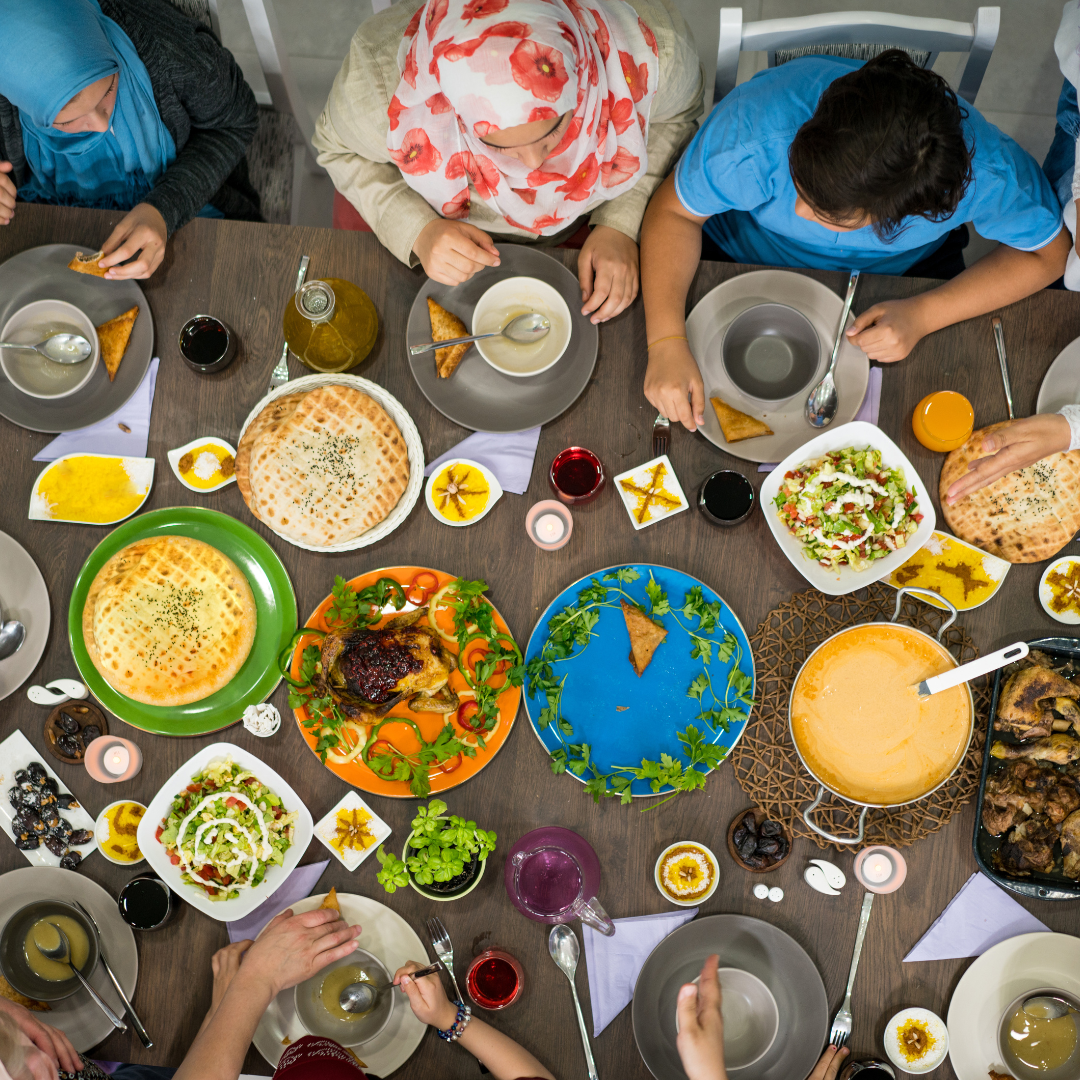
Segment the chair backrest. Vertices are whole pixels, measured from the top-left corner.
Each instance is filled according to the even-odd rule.
[[[932,66],[939,52],[961,52],[966,54],[958,79],[957,95],[973,104],[1000,31],[1000,6],[979,7],[972,23],[943,19],[864,11],[837,12],[743,23],[741,8],[720,8],[720,33],[713,103],[735,88],[740,52],[767,52],[769,67],[804,55],[837,55],[868,59],[891,47],[903,48],[923,67]]]

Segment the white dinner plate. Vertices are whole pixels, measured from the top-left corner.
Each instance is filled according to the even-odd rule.
[[[267,900],[282,886],[299,863],[313,837],[313,820],[309,811],[292,787],[274,770],[243,748],[225,741],[205,746],[176,771],[151,800],[139,825],[137,835],[138,845],[150,867],[165,881],[177,896],[211,918],[222,921],[238,920],[246,916]],[[168,815],[174,798],[190,784],[193,776],[203,771],[209,762],[227,756],[247,770],[280,797],[284,811],[299,811],[292,844],[286,852],[282,866],[270,865],[260,885],[244,890],[234,899],[213,901],[201,888],[184,882],[179,867],[173,865],[163,845],[156,837],[157,828]]]
[[[804,405],[811,386],[825,374],[843,307],[842,298],[817,280],[791,271],[769,269],[740,274],[711,290],[695,306],[686,321],[688,343],[701,371],[705,388],[705,423],[700,429],[707,439],[736,458],[758,462],[779,462],[818,433],[804,418]],[[783,303],[799,311],[811,321],[819,340],[818,368],[808,387],[786,401],[766,407],[745,397],[728,378],[721,360],[721,342],[730,323],[746,309],[764,303]],[[835,374],[839,407],[833,424],[843,424],[855,418],[866,394],[870,363],[865,354],[845,339],[841,346]],[[734,408],[765,421],[775,434],[729,443],[725,440],[709,398],[716,395]]]
[[[6,533],[0,531],[0,607],[4,621],[15,619],[21,621],[26,629],[26,636],[21,647],[16,653],[0,662],[0,699],[5,698],[21,686],[37,667],[47,644],[51,618],[51,606],[45,582],[35,562],[25,549]]]
[[[8,871],[0,876],[0,929],[22,907],[39,900],[77,901],[89,911],[99,927],[101,947],[129,1000],[134,1000],[138,969],[138,954],[133,932],[120,916],[116,901],[106,890],[80,873],[61,869],[55,866],[37,866]],[[32,1014],[44,1022],[63,1031],[79,1053],[88,1051],[113,1032],[112,1025],[85,991],[80,990],[71,996],[51,1004],[51,1011]],[[119,1016],[123,1007],[100,962],[88,980]],[[150,1031],[151,1038],[162,1033]]]
[[[379,958],[391,974],[408,961],[427,962],[427,950],[410,925],[393,910],[369,897],[339,892],[337,896],[343,918],[351,925],[361,924],[360,947]],[[416,1050],[428,1027],[416,1018],[406,1000],[397,1002],[387,1026],[374,1039],[353,1048],[371,1074],[386,1078],[403,1065]],[[278,994],[261,1019],[253,1038],[254,1045],[272,1067],[276,1067],[286,1046],[307,1034],[294,1010],[294,989],[290,988]],[[288,906],[297,914],[319,907],[327,894],[319,893]]]
[[[1031,989],[1051,986],[1080,996],[1080,938],[1065,934],[1037,932],[1017,936],[1001,942],[977,958],[960,979],[950,1001],[947,1022],[950,1040],[949,1056],[958,1080],[987,1080],[989,1069],[1006,1074],[997,1046],[997,1029],[1003,1011],[1016,997]]]
[[[1047,371],[1040,386],[1036,406],[1036,413],[1056,413],[1062,406],[1080,403],[1080,337],[1066,346],[1053,361]]]

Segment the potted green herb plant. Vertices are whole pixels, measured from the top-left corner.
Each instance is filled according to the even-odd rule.
[[[429,899],[444,901],[459,899],[473,890],[482,878],[488,855],[495,849],[497,834],[477,827],[476,823],[454,815],[446,815],[447,804],[434,798],[426,807],[419,807],[400,859],[380,846],[376,854],[381,866],[376,878],[389,894],[407,885]]]

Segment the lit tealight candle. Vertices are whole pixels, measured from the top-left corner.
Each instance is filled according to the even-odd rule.
[[[895,892],[906,880],[907,864],[900,852],[893,848],[882,845],[875,845],[864,849],[856,856],[853,869],[857,879],[868,891],[881,894]]]
[[[143,761],[142,754],[138,746],[129,740],[104,736],[93,740],[87,748],[84,757],[84,764],[90,776],[101,783],[113,783],[130,780],[136,776],[141,769]]]
[[[537,538],[546,543],[553,543],[561,539],[566,530],[565,521],[556,513],[547,513],[538,517],[534,524],[534,530]]]
[[[864,877],[869,881],[875,883],[883,883],[891,877],[893,872],[893,865],[890,859],[882,853],[877,853],[868,858],[863,865],[862,869]]]
[[[573,520],[569,510],[562,503],[552,500],[544,500],[532,506],[527,513],[525,523],[527,533],[531,541],[543,550],[552,551],[561,548],[569,541],[573,528]]]
[[[107,748],[102,763],[107,772],[114,776],[119,777],[125,773],[130,765],[130,752],[124,747],[117,744]]]

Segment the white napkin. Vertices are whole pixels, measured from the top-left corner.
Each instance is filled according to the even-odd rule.
[[[489,469],[495,476],[504,490],[517,494],[524,494],[529,484],[541,428],[538,426],[521,432],[509,433],[497,433],[475,432],[442,455],[426,465],[425,476],[429,476],[444,463],[453,458],[466,458],[477,462]]]
[[[95,453],[134,457],[146,457],[149,425],[160,358],[154,357],[151,362],[138,388],[126,403],[105,419],[84,428],[60,434],[35,455],[34,461],[48,462],[70,453]],[[124,424],[130,431],[124,431],[119,424]]]
[[[860,408],[853,420],[858,421],[863,421],[878,425],[881,391],[882,371],[880,367],[872,366],[869,373],[867,390]],[[758,466],[758,471],[768,473],[772,471],[777,467],[777,463],[763,463]]]
[[[582,926],[595,1037],[630,1003],[640,970],[653,949],[665,938],[697,914],[697,907],[647,916],[613,919],[616,930],[614,936],[608,937],[586,925]]]
[[[1049,932],[1049,928],[983,874],[976,872],[965,883],[943,912],[905,958],[904,962],[962,958],[980,955],[1000,942],[1021,934],[1044,931]]]
[[[298,866],[281,886],[262,904],[247,916],[239,920],[227,923],[230,942],[254,939],[271,918],[294,903],[310,895],[329,863],[328,859],[320,862]]]

